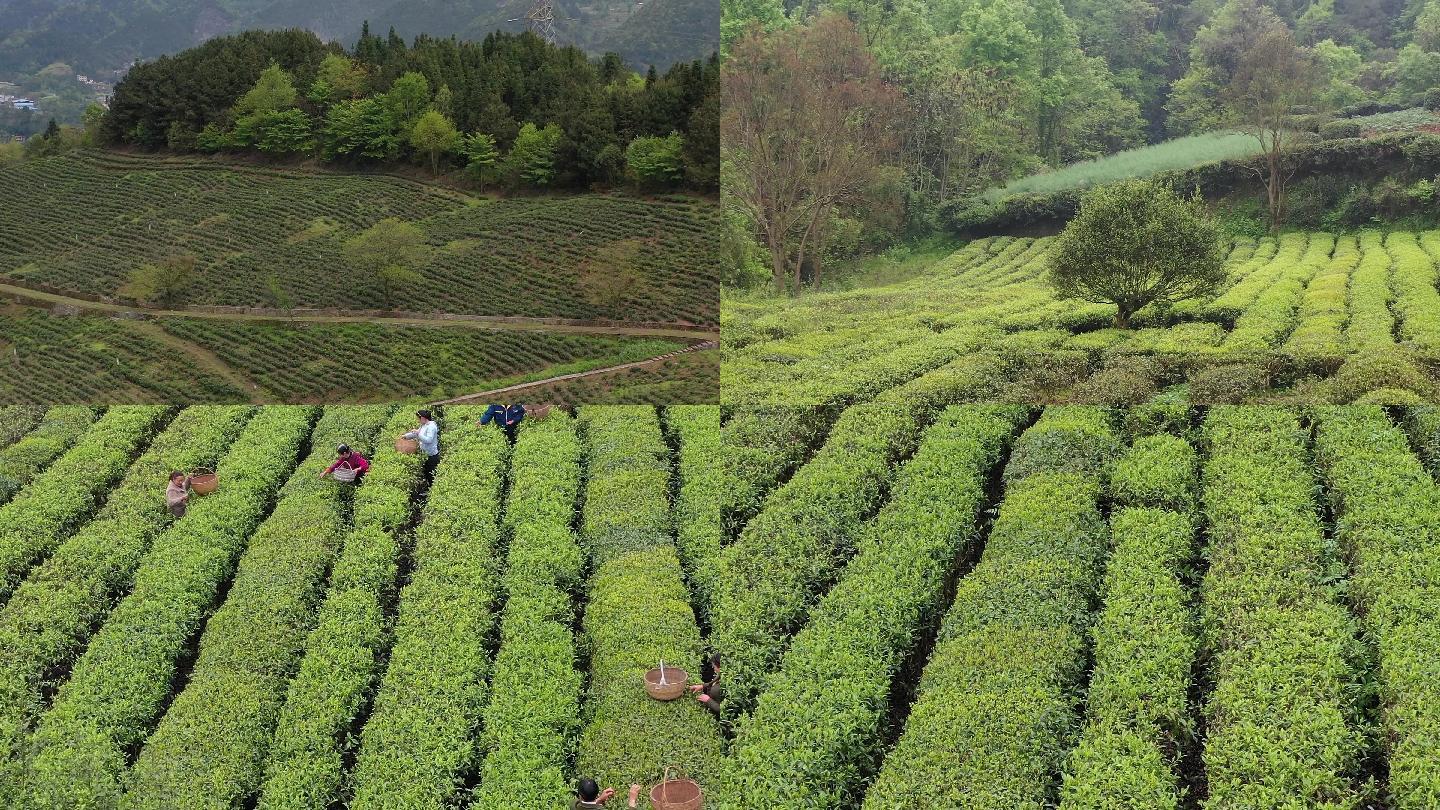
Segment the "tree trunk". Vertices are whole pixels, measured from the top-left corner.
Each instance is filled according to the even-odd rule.
[[[1124,307],[1120,307],[1117,311],[1114,320],[1114,327],[1122,329],[1130,329],[1130,319],[1132,312]]]

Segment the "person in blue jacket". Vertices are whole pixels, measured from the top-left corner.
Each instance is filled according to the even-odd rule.
[[[523,404],[516,403],[508,406],[497,404],[490,405],[480,419],[480,425],[485,426],[493,422],[503,428],[512,440],[518,426],[525,416],[526,410]]]

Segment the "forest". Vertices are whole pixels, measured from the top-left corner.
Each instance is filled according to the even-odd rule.
[[[1440,2],[1417,0],[828,0],[795,4],[778,0],[723,0],[722,49],[727,58],[722,133],[729,167],[730,282],[749,285],[773,276],[776,284],[797,287],[819,275],[821,264],[974,222],[976,200],[1012,182],[1073,164],[1194,135],[1221,141],[1229,131],[1258,134],[1248,154],[1312,147],[1323,138],[1377,134],[1361,116],[1405,113],[1420,132],[1435,132],[1440,80]],[[805,153],[756,147],[776,139],[833,145],[799,160],[765,162],[768,155]],[[1217,158],[1198,154],[1178,160],[1185,169]],[[772,182],[788,170],[795,182]]]
[[[479,43],[422,36],[409,43],[391,31],[387,37],[371,33],[368,26],[352,50],[325,43],[308,31],[247,32],[213,39],[198,47],[133,67],[115,89],[112,103],[99,127],[99,139],[107,144],[185,152],[259,153],[275,156],[311,156],[351,165],[415,160],[437,173],[456,168],[481,185],[496,182],[515,187],[584,187],[632,180],[643,185],[713,188],[718,184],[718,57],[636,74],[614,53],[592,61],[578,48],[553,46],[531,34],[492,33]]]

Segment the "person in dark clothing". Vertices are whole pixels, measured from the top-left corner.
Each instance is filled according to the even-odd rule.
[[[711,674],[709,680],[704,683],[690,686],[690,690],[695,693],[697,700],[714,714],[718,720],[722,715],[721,704],[724,698],[723,689],[720,682],[721,667],[719,654],[714,654],[707,660],[707,666]]]
[[[614,788],[608,788],[602,791],[593,779],[586,778],[579,780],[577,787],[577,797],[572,801],[571,810],[600,810],[607,801],[615,796],[617,792]],[[638,807],[638,799],[641,788],[640,784],[633,784],[630,790],[628,807],[633,808]]]
[[[510,439],[514,439],[518,426],[525,416],[526,410],[523,404],[517,403],[510,405],[494,404],[490,405],[482,416],[479,424],[483,427],[494,422],[505,430]]]

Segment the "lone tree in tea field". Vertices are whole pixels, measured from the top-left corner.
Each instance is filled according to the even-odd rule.
[[[196,279],[197,258],[189,253],[167,257],[158,262],[143,264],[129,274],[126,282],[120,289],[121,294],[145,303],[173,304],[185,290],[192,286]]]
[[[346,241],[343,254],[350,266],[378,281],[384,292],[386,307],[393,306],[395,293],[401,287],[423,282],[419,269],[427,260],[429,254],[424,234],[417,226],[395,218],[386,218]]]
[[[1211,293],[1225,278],[1220,232],[1203,208],[1199,199],[1184,199],[1164,185],[1148,181],[1131,181],[1098,188],[1084,198],[1080,211],[1058,238],[1058,248],[1050,261],[1049,278],[1059,296],[1117,305],[1115,326],[1128,329],[1131,316],[1146,305],[1171,303]]]

